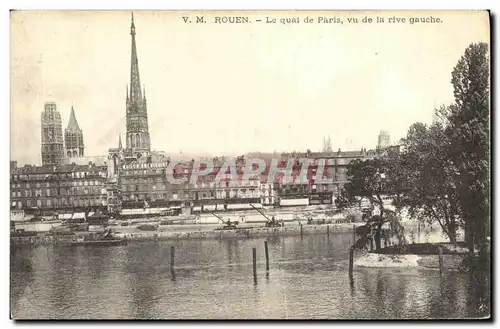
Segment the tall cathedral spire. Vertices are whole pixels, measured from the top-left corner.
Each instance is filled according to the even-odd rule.
[[[80,130],[78,123],[75,115],[74,108],[72,105],[71,109],[70,116],[67,128],[67,130],[74,132],[79,132]]]
[[[143,95],[140,81],[138,61],[136,41],[135,37],[136,33],[134,18],[132,13],[130,30],[131,40],[131,61],[130,82],[129,91],[127,91],[126,108],[126,116],[127,120],[126,127],[126,148],[131,151],[136,156],[148,154],[150,150],[150,141],[145,93],[145,89]]]
[[[141,86],[139,73],[138,60],[136,45],[135,34],[136,36],[135,27],[133,13],[132,13],[130,33],[132,38],[131,43],[131,64],[130,87],[130,99],[131,103],[136,104],[142,101]]]
[[[65,130],[65,140],[66,156],[69,158],[73,158],[80,157],[84,156],[84,144],[83,133],[78,124],[73,105],[70,112],[70,116],[67,128]]]

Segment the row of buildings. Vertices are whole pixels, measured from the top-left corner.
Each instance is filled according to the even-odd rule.
[[[90,208],[119,213],[126,209],[156,208],[177,210],[184,213],[211,211],[226,211],[232,209],[250,209],[254,206],[262,207],[271,206],[302,206],[318,204],[332,204],[341,191],[343,185],[348,182],[347,165],[355,159],[365,159],[377,156],[378,152],[374,150],[365,150],[345,152],[312,152],[274,155],[261,153],[259,159],[264,159],[267,167],[260,175],[244,180],[242,176],[248,159],[253,158],[250,154],[232,159],[228,158],[204,159],[214,164],[209,174],[198,177],[196,181],[191,181],[195,161],[171,163],[169,156],[149,156],[137,158],[126,154],[127,148],[120,147],[111,149],[107,161],[103,164],[75,164],[31,166],[18,167],[12,164],[11,173],[11,208],[29,212],[46,214],[53,213],[83,212]],[[284,173],[277,172],[274,180],[269,180],[269,169],[274,159],[278,159],[278,168],[284,169],[289,160],[293,162],[291,174],[295,180],[284,181]],[[307,179],[302,182],[298,181],[302,166],[298,159],[308,159]],[[228,162],[235,162],[236,174],[223,165]],[[184,179],[184,183],[173,183],[172,178],[176,180]],[[323,177],[323,181],[316,180],[320,173]]]
[[[137,52],[135,23],[132,16],[130,31],[131,45],[130,84],[127,88],[125,103],[126,123],[125,147],[119,135],[118,147],[109,149],[108,155],[103,157],[87,157],[84,153],[83,131],[79,127],[73,107],[63,139],[61,116],[55,103],[46,103],[41,118],[42,134],[41,138],[42,166],[17,166],[15,162],[11,162],[11,209],[28,213],[53,214],[78,213],[94,209],[116,213],[154,209],[171,210],[178,213],[186,213],[210,211],[222,211],[272,206],[302,206],[316,204],[331,204],[347,180],[347,166],[353,159],[364,159],[376,156],[378,151],[365,149],[350,152],[332,151],[330,138],[323,152],[314,152],[279,154],[249,154],[232,159],[224,158],[204,159],[213,163],[213,170],[207,175],[201,176],[194,182],[189,182],[193,169],[194,160],[177,163],[170,172],[169,167],[172,159],[163,152],[151,151],[151,147],[145,91],[141,87]],[[278,166],[283,169],[291,160],[293,176],[299,176],[302,167],[299,159],[308,159],[307,180],[299,184],[285,181],[278,174],[276,179],[268,180],[269,169],[272,162],[278,160]],[[258,158],[264,160],[267,169],[258,176],[247,181],[240,179],[249,158]],[[223,172],[224,179],[216,179],[227,161],[235,161],[237,180],[228,172]],[[321,182],[314,178],[323,167],[323,176],[329,178],[328,182]],[[379,147],[388,144],[388,134],[384,133],[379,138]],[[188,180],[180,184],[172,184],[169,175]]]

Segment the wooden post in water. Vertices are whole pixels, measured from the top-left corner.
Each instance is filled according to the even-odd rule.
[[[301,222],[299,222],[300,226],[300,233],[302,239],[303,236],[303,226]]]
[[[175,280],[174,264],[175,254],[175,247],[173,246],[171,246],[170,261],[170,265],[172,280]]]
[[[253,253],[253,272],[254,284],[257,285],[257,279],[256,262],[256,248],[254,248],[252,249]]]
[[[329,236],[329,225],[327,225],[327,236]]]
[[[442,275],[444,270],[443,267],[443,256],[442,247],[440,246],[438,246],[439,262],[439,267],[441,276]]]
[[[356,242],[356,228],[354,223],[353,226],[353,246]]]
[[[268,245],[268,241],[266,241],[264,242],[265,250],[266,266],[266,272],[268,275],[269,269],[269,262]]]
[[[417,243],[420,243],[420,237],[421,231],[420,222],[418,222],[417,237]]]
[[[353,268],[354,246],[350,248],[349,253],[349,277],[352,282],[353,278]]]

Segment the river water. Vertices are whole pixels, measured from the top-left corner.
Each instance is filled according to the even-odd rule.
[[[436,270],[355,268],[353,284],[348,279],[348,247],[352,242],[352,234],[333,234],[304,236],[268,238],[270,265],[269,276],[265,270],[264,239],[230,240],[131,242],[125,246],[90,247],[46,246],[11,248],[11,314],[14,319],[372,319],[468,318],[481,316],[489,311],[480,308],[481,290],[470,275],[453,272],[445,273],[443,277]],[[253,283],[252,264],[252,247],[257,247],[257,286]],[[170,246],[175,246],[175,281],[170,272]]]

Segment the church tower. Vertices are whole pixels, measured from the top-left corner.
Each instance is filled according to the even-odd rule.
[[[73,106],[71,108],[70,116],[67,128],[65,130],[65,139],[66,157],[70,158],[84,157],[84,148],[83,133],[78,124],[75,114]]]
[[[51,102],[47,102],[44,106],[44,110],[41,115],[41,143],[42,163],[43,165],[52,164],[58,165],[64,163],[64,149],[62,129],[62,119],[55,103]]]
[[[127,86],[126,105],[126,149],[130,151],[135,156],[140,156],[147,155],[150,151],[150,139],[148,125],[147,110],[146,95],[141,90],[141,86],[139,73],[138,60],[135,36],[136,34],[133,13],[132,16],[130,33],[131,35],[131,61],[130,84],[130,94]]]

